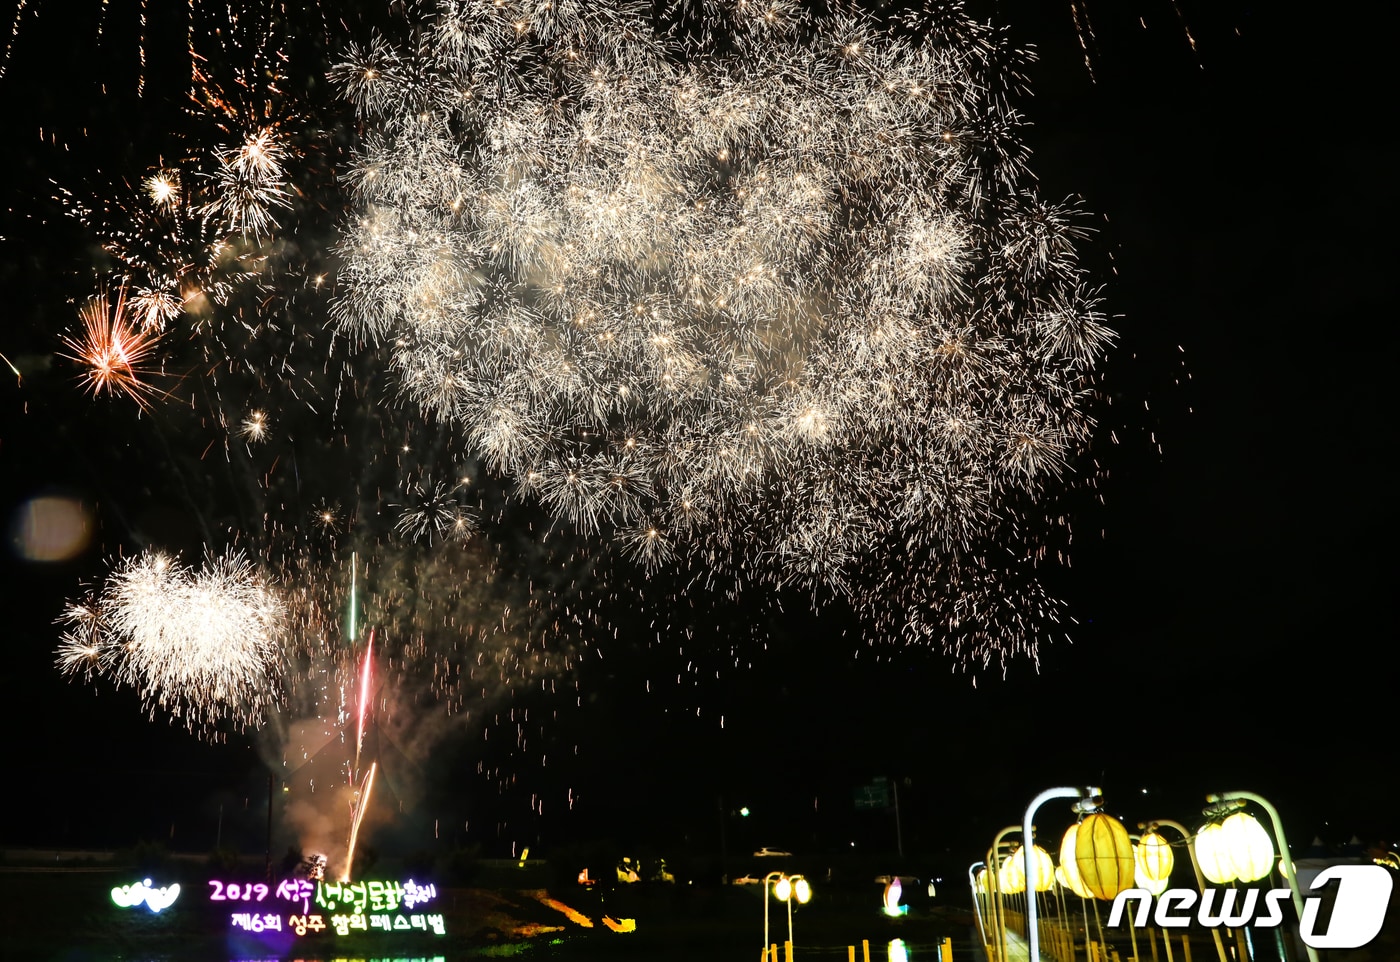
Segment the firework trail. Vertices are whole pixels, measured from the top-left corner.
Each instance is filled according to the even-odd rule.
[[[1028,57],[951,5],[919,12],[887,29],[861,14],[810,16],[785,7],[724,6],[683,42],[654,29],[648,11],[624,3],[523,9],[484,2],[452,2],[407,46],[375,42],[355,50],[333,73],[367,129],[351,175],[359,207],[344,236],[337,317],[347,334],[388,346],[401,394],[524,494],[586,533],[605,531],[648,568],[679,561],[708,583],[764,581],[852,599],[879,633],[940,645],[965,664],[1036,654],[1038,635],[1060,612],[1032,575],[1062,535],[1050,506],[1090,439],[1094,368],[1112,339],[1074,249],[1084,235],[1075,212],[1034,196],[1011,100]]]
[[[1098,82],[1094,70],[1095,61],[1102,58],[1099,40],[1094,27],[1087,0],[1070,0],[1069,9],[1081,50],[1086,70],[1093,81]],[[1158,5],[1159,10],[1153,10],[1150,15],[1154,22],[1161,7],[1169,6],[1172,13],[1171,18],[1199,66],[1205,66],[1200,57],[1197,40],[1191,24],[1178,0],[1168,0],[1167,4]],[[1148,29],[1149,12],[1145,9],[1140,9],[1133,14],[1141,29]]]
[[[340,874],[340,882],[346,882],[350,880],[359,831],[364,814],[369,804],[377,768],[377,762],[372,764],[354,802],[352,820],[344,868]]]
[[[352,783],[359,770],[360,756],[363,747],[366,715],[368,708],[370,692],[370,684],[374,636],[375,631],[371,630],[364,655],[359,688],[354,765],[352,769]]]
[[[96,14],[95,27],[97,42],[102,45],[113,27],[136,32],[137,94],[144,93],[147,77],[148,53],[156,46],[178,47],[185,58],[189,75],[193,80],[204,57],[198,41],[216,38],[220,53],[228,54],[234,45],[250,44],[263,62],[272,59],[279,42],[279,23],[285,22],[288,13],[286,0],[125,0],[91,0],[79,17]],[[47,8],[43,0],[18,0],[0,54],[0,81],[6,77],[15,46],[26,23],[37,20]],[[299,27],[326,40],[330,35],[330,25],[320,0],[308,0],[293,8],[304,17]],[[78,0],[66,0],[60,13],[71,14]]]
[[[354,760],[350,770],[350,786],[354,793],[352,800],[351,825],[346,849],[345,864],[341,874],[341,881],[349,881],[359,830],[368,806],[379,760],[372,761],[368,772],[357,788],[355,782],[359,775],[365,730],[365,723],[369,706],[374,634],[373,628],[368,639],[360,675]]]

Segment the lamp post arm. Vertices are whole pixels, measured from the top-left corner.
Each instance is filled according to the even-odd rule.
[[[1180,834],[1186,842],[1189,859],[1192,865],[1199,891],[1204,895],[1206,882],[1197,857],[1194,834],[1180,823],[1169,819],[1155,819],[1151,824],[1172,829]],[[1218,929],[1211,928],[1211,932],[1217,951],[1219,962],[1228,962],[1222,937]]]
[[[796,897],[792,892],[786,900],[787,906],[788,932],[788,937],[786,945],[786,951],[788,959],[791,960],[791,954],[795,951],[793,947],[793,913],[792,903]]]
[[[1196,853],[1195,840],[1194,834],[1181,823],[1168,819],[1155,819],[1150,823],[1162,827],[1168,827],[1179,833],[1186,842],[1188,854],[1199,889],[1204,892],[1205,879],[1200,867]]]
[[[1300,923],[1303,917],[1303,900],[1297,884],[1290,851],[1279,814],[1274,806],[1261,796],[1246,791],[1236,791],[1207,796],[1207,802],[1212,803],[1224,801],[1250,801],[1258,805],[1267,812],[1272,822],[1280,849],[1280,854],[1288,863],[1288,871],[1284,873]],[[1319,956],[1314,948],[1303,943],[1309,962],[1319,962]]]
[[[1006,962],[1008,952],[1005,933],[1005,923],[1000,886],[998,852],[1006,836],[1021,831],[1021,825],[1011,825],[1005,827],[997,834],[987,855],[986,865],[988,870],[989,896],[995,896],[995,904],[988,907],[996,929],[996,952],[999,962]]]
[[[1026,921],[1029,955],[1029,962],[1040,962],[1039,945],[1033,877],[1031,865],[1033,845],[1033,819],[1038,809],[1044,802],[1058,798],[1078,798],[1091,797],[1097,794],[1097,790],[1074,787],[1063,787],[1044,790],[1032,800],[1025,813],[1022,828],[1022,849],[1027,890],[1026,911]]]
[[[987,853],[986,862],[990,878],[994,878],[999,864],[996,857],[1006,837],[1011,834],[1022,832],[1022,825],[1010,825],[999,831]]]
[[[986,867],[986,862],[975,862],[968,868],[968,878],[980,936],[984,947],[987,945],[986,927],[982,917],[982,908],[981,899],[977,890],[976,871],[979,866]]]

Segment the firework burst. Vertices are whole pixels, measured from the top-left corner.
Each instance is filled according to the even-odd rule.
[[[82,382],[95,396],[104,393],[129,396],[145,411],[155,390],[145,379],[150,373],[148,367],[160,335],[151,325],[140,322],[128,312],[127,287],[121,286],[114,299],[106,292],[89,299],[78,311],[84,326],[80,334],[64,338],[63,342],[73,353],[69,356],[84,366]]]
[[[58,663],[63,672],[103,676],[136,689],[150,710],[163,709],[195,731],[228,719],[240,727],[260,725],[274,700],[281,663],[285,609],[277,592],[263,580],[247,557],[233,551],[209,560],[198,571],[187,568],[163,553],[147,552],[118,566],[97,596],[68,606],[61,620],[70,627],[59,644]]]
[[[250,443],[257,443],[266,439],[269,428],[269,420],[266,412],[259,410],[253,410],[241,422],[238,432],[240,436]]]
[[[416,483],[408,489],[412,502],[402,506],[396,530],[411,540],[437,539],[462,540],[477,532],[478,528],[472,512],[461,503],[457,493],[441,482],[429,488],[422,483]]]
[[[1028,57],[951,5],[912,15],[888,30],[862,14],[809,16],[788,8],[735,5],[684,44],[654,31],[649,16],[626,4],[530,8],[485,2],[445,3],[414,46],[357,48],[333,74],[369,129],[351,176],[360,206],[345,235],[338,319],[344,331],[389,345],[403,394],[465,441],[479,458],[582,531],[612,531],[627,551],[651,566],[680,556],[699,569],[849,596],[887,632],[939,645],[974,663],[1037,650],[1032,617],[1002,620],[1001,581],[1045,553],[1047,507],[1089,439],[1094,366],[1113,339],[1077,259],[1078,214],[1034,196],[1011,100]]]

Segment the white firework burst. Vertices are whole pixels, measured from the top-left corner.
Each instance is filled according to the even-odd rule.
[[[952,638],[952,632],[1004,607],[982,597],[1024,558],[1042,555],[1030,516],[1061,483],[1094,426],[1087,402],[1095,367],[1112,338],[1077,259],[1078,215],[1034,196],[1011,100],[1024,56],[950,4],[886,28],[858,12],[809,17],[786,7],[739,4],[686,44],[657,35],[646,12],[627,4],[539,6],[460,0],[444,4],[413,49],[373,43],[334,72],[370,132],[352,172],[360,207],[345,236],[340,326],[367,339],[385,339],[404,393],[555,514],[586,529],[608,529],[642,559],[730,557],[752,577],[847,593],[880,624],[982,659],[1036,648],[1029,617],[977,625],[989,645]]]
[[[459,502],[456,491],[441,482],[430,486],[420,482],[409,488],[410,502],[401,506],[396,530],[410,540],[434,539],[460,541],[465,539],[478,529],[474,515]]]
[[[232,551],[210,559],[198,570],[186,568],[164,553],[146,552],[119,565],[108,578],[100,593],[87,601],[68,605],[60,620],[69,626],[60,643],[58,663],[63,672],[105,676],[117,684],[133,686],[153,712],[158,706],[194,730],[212,728],[225,720],[240,728],[259,725],[279,692],[284,606],[276,592],[261,578],[253,564],[240,553]]]

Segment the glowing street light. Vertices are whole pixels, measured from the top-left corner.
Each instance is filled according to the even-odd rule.
[[[1291,857],[1280,817],[1274,806],[1261,796],[1246,791],[1236,791],[1207,795],[1207,803],[1213,805],[1227,805],[1235,809],[1242,809],[1246,802],[1253,802],[1268,814],[1272,822],[1280,854],[1284,862],[1289,862]],[[1296,881],[1295,871],[1282,872],[1290,890],[1295,909],[1301,921],[1304,917],[1304,909],[1302,897]],[[1319,962],[1318,954],[1313,947],[1304,943],[1303,947],[1310,962]],[[1231,859],[1241,863],[1247,859],[1242,853]],[[1240,832],[1240,838],[1245,837],[1245,832]]]
[[[1198,839],[1182,823],[1168,819],[1156,819],[1149,822],[1139,824],[1139,828],[1154,834],[1158,827],[1171,828],[1182,836],[1185,841],[1199,891],[1204,893],[1206,889],[1206,881],[1199,862],[1196,845]],[[1222,937],[1218,929],[1212,928],[1211,932],[1218,956],[1220,962],[1227,962],[1227,956]]]
[[[770,958],[769,902],[769,883],[773,882],[772,895],[787,904],[788,926],[788,939],[786,943],[787,962],[791,962],[793,950],[792,904],[794,900],[801,904],[805,904],[811,899],[811,887],[803,875],[788,876],[780,871],[774,871],[765,876],[763,882],[763,896],[765,915],[764,941],[762,958],[767,962],[777,962],[776,953]]]
[[[1266,877],[1274,865],[1275,855],[1272,842],[1265,830],[1253,816],[1243,811],[1236,811],[1219,822],[1210,822],[1198,831],[1196,840],[1197,854],[1204,874],[1212,882],[1221,885],[1236,881],[1247,883]]]
[[[999,857],[1005,838],[1010,834],[1020,832],[1022,827],[1018,825],[1009,825],[999,831],[987,853],[985,866],[988,901],[988,913],[993,930],[991,934],[993,938],[991,955],[995,962],[1005,962],[1008,955],[1004,904],[1002,900],[1004,891],[1000,883],[1000,867],[1002,863]]]
[[[1049,789],[1036,796],[1029,805],[1024,816],[1022,828],[1022,848],[1023,870],[1027,878],[1034,878],[1033,852],[1034,818],[1037,811],[1044,802],[1059,798],[1075,798],[1074,811],[1080,814],[1096,813],[1100,805],[1102,791],[1097,787],[1063,787]],[[1026,922],[1029,962],[1040,962],[1039,941],[1036,913],[1036,901],[1032,892],[1026,900]]]
[[[1005,842],[1006,836],[1022,832],[1022,825],[1008,825],[996,835],[986,855],[985,866],[989,921],[993,928],[991,948],[988,954],[997,962],[1008,962],[1008,941],[1006,929],[1006,910],[1003,896],[1014,893],[1003,884],[1003,875],[1008,876],[1007,882],[1011,873],[1002,871],[1003,867],[1010,868],[1006,860],[999,857],[1003,848],[1014,849],[1013,844]]]

